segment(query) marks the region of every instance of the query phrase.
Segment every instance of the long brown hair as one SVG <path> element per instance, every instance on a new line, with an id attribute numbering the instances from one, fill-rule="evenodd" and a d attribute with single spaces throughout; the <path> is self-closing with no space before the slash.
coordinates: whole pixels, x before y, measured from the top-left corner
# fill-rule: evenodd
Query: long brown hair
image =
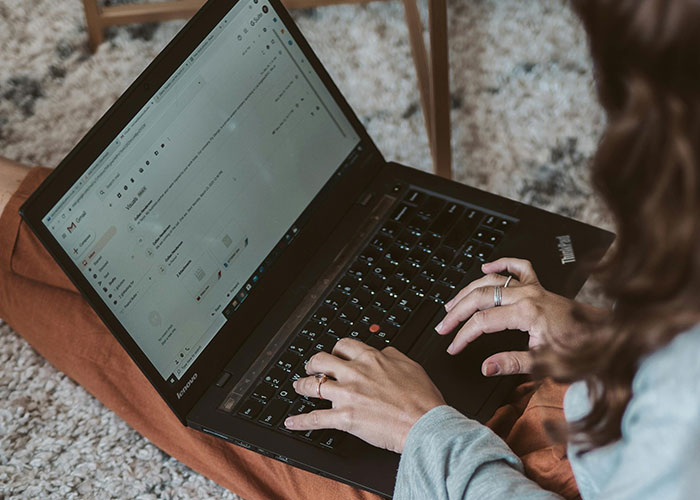
<path id="1" fill-rule="evenodd" d="M 615 218 L 618 238 L 610 254 L 598 268 L 602 289 L 617 305 L 605 320 L 585 318 L 581 309 L 573 313 L 590 322 L 593 334 L 575 347 L 553 346 L 536 354 L 536 373 L 564 381 L 586 380 L 593 409 L 588 415 L 570 426 L 570 439 L 582 443 L 587 450 L 610 443 L 621 436 L 621 420 L 632 395 L 632 381 L 642 359 L 662 347 L 700 320 L 700 0 L 571 0 L 588 34 L 600 100 L 606 111 L 608 122 L 592 166 L 592 181 Z"/>

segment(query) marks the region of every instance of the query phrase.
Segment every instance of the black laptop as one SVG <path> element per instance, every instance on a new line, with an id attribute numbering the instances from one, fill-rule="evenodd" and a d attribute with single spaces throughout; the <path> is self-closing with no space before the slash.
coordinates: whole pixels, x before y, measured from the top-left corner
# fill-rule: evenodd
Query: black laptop
<path id="1" fill-rule="evenodd" d="M 305 375 L 304 364 L 316 351 L 330 352 L 338 338 L 353 337 L 379 349 L 391 344 L 422 364 L 450 404 L 475 420 L 486 421 L 518 380 L 512 377 L 486 379 L 480 372 L 481 361 L 496 351 L 528 348 L 525 333 L 505 332 L 484 336 L 454 358 L 445 352 L 451 338 L 438 336 L 432 328 L 444 315 L 443 303 L 480 274 L 480 263 L 505 255 L 531 259 L 545 288 L 573 297 L 587 277 L 583 262 L 601 257 L 614 237 L 608 232 L 451 181 L 387 161 L 382 156 L 278 0 L 218 0 L 207 3 L 84 138 L 22 207 L 21 214 L 183 424 L 284 462 L 388 497 L 392 494 L 399 456 L 370 446 L 339 431 L 287 432 L 283 417 L 329 406 L 329 402 L 297 396 L 291 382 Z"/>

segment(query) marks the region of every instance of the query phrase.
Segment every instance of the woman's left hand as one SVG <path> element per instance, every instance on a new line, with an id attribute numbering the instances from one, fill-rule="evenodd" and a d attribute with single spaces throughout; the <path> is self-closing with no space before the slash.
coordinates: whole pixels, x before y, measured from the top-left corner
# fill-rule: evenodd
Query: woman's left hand
<path id="1" fill-rule="evenodd" d="M 336 429 L 348 432 L 375 446 L 401 453 L 408 433 L 414 424 L 431 409 L 446 404 L 441 394 L 421 366 L 393 347 L 388 347 L 380 351 L 354 339 L 343 338 L 337 342 L 331 354 L 320 352 L 311 357 L 306 366 L 306 372 L 310 375 L 324 373 L 330 378 L 321 385 L 321 395 L 332 402 L 332 409 L 318 410 L 288 418 L 284 423 L 290 430 Z M 318 381 L 314 376 L 296 380 L 294 387 L 299 394 L 311 397 L 318 397 Z"/>

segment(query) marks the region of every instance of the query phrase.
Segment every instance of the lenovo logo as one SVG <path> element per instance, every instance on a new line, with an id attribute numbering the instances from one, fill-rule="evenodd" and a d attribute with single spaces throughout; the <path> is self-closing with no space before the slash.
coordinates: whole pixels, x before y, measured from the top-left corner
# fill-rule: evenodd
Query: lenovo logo
<path id="1" fill-rule="evenodd" d="M 185 393 L 190 387 L 197 378 L 198 374 L 196 372 L 189 380 L 185 385 L 177 394 L 177 399 L 181 399 Z"/>
<path id="2" fill-rule="evenodd" d="M 564 235 L 556 237 L 561 263 L 564 264 L 572 263 L 576 262 L 576 259 L 572 242 L 570 235 Z"/>

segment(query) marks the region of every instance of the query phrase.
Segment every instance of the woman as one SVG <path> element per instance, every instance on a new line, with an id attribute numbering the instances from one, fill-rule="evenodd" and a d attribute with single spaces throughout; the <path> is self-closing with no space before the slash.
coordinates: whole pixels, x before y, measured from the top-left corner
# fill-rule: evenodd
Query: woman
<path id="1" fill-rule="evenodd" d="M 450 334 L 465 320 L 447 351 L 456 354 L 481 335 L 508 329 L 529 331 L 531 353 L 499 353 L 484 362 L 483 374 L 532 373 L 574 383 L 565 400 L 570 460 L 582 498 L 697 499 L 700 469 L 700 221 L 700 2 L 689 0 L 575 0 L 573 4 L 586 26 L 596 69 L 600 99 L 608 114 L 608 124 L 593 165 L 593 181 L 617 220 L 617 245 L 601 268 L 604 289 L 617 306 L 609 312 L 582 306 L 543 290 L 529 262 L 508 258 L 483 265 L 484 277 L 470 284 L 446 305 L 447 316 L 435 329 L 442 335 Z M 445 406 L 440 394 L 420 368 L 391 347 L 379 353 L 359 343 L 342 339 L 331 354 L 318 354 L 309 361 L 308 373 L 325 373 L 336 379 L 323 384 L 323 394 L 333 401 L 333 409 L 290 418 L 286 424 L 293 429 L 340 428 L 379 446 L 402 453 L 395 498 L 560 498 L 526 479 L 515 454 L 486 428 Z M 311 377 L 297 381 L 297 391 L 311 396 L 317 390 L 318 381 Z M 501 287 L 503 307 L 494 308 L 494 288 Z M 518 277 L 505 289 L 506 278 L 499 274 L 507 271 Z M 383 432 L 385 422 L 393 422 L 393 433 Z"/>
<path id="2" fill-rule="evenodd" d="M 448 351 L 455 354 L 480 335 L 508 328 L 529 331 L 532 353 L 499 353 L 484 361 L 484 375 L 531 373 L 573 383 L 566 396 L 568 429 L 558 429 L 567 438 L 574 475 L 583 498 L 691 498 L 699 488 L 700 464 L 700 267 L 700 107 L 700 4 L 695 0 L 575 0 L 574 5 L 588 29 L 601 100 L 608 113 L 608 125 L 593 166 L 594 182 L 616 218 L 619 237 L 616 247 L 601 269 L 604 289 L 617 306 L 609 312 L 573 303 L 544 290 L 528 262 L 506 258 L 483 265 L 484 277 L 470 284 L 447 304 L 445 317 L 437 333 L 450 336 L 464 320 Z M 60 311 L 80 311 L 61 315 L 53 300 L 57 290 L 75 291 L 20 223 L 15 210 L 44 174 L 34 170 L 28 175 L 21 166 L 2 166 L 0 179 L 7 205 L 0 219 L 0 255 L 3 286 L 0 290 L 0 313 L 58 368 L 64 370 L 150 439 L 221 484 L 231 485 L 231 474 L 248 490 L 232 486 L 247 497 L 350 498 L 370 497 L 344 486 L 322 486 L 323 480 L 241 450 L 233 450 L 224 443 L 182 428 L 149 386 L 127 372 L 131 362 L 77 295 L 62 298 Z M 333 408 L 291 418 L 285 422 L 291 429 L 339 428 L 373 444 L 402 453 L 395 498 L 561 498 L 524 476 L 521 460 L 491 430 L 449 408 L 421 367 L 391 347 L 380 352 L 354 340 L 342 339 L 330 354 L 320 353 L 310 359 L 307 370 L 330 378 L 307 377 L 296 382 L 296 391 L 313 397 L 323 382 L 323 396 L 333 402 Z M 96 331 L 75 330 L 72 350 L 41 337 L 43 329 L 68 330 L 75 324 L 95 325 Z M 502 292 L 502 307 L 494 307 L 494 288 Z M 34 314 L 28 315 L 21 297 L 30 297 Z M 157 430 L 151 424 L 156 413 L 161 420 Z M 118 378 L 121 395 L 110 388 Z M 506 284 L 505 271 L 517 277 Z M 86 362 L 76 366 L 76 355 Z M 259 472 L 266 466 L 270 478 Z"/>

